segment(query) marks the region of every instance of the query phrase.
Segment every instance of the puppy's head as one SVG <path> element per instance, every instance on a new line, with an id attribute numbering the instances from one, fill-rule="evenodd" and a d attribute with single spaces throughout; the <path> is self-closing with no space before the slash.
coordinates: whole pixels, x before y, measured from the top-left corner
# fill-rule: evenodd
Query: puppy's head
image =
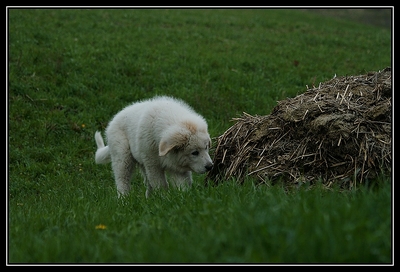
<path id="1" fill-rule="evenodd" d="M 213 163 L 209 155 L 209 149 L 211 145 L 211 140 L 206 126 L 199 126 L 193 122 L 184 122 L 179 125 L 171 126 L 165 134 L 163 135 L 159 144 L 159 156 L 163 157 L 165 156 L 169 156 L 175 165 L 175 168 L 179 171 L 192 171 L 198 173 L 204 173 L 212 169 Z"/>

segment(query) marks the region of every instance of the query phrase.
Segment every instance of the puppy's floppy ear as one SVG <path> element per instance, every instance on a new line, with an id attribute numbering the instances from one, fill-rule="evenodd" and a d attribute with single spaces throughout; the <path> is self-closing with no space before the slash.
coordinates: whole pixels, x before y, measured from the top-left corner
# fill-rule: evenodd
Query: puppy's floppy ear
<path id="1" fill-rule="evenodd" d="M 181 132 L 176 132 L 172 134 L 168 134 L 162 137 L 162 138 L 159 145 L 159 156 L 165 156 L 168 152 L 177 147 L 179 147 L 183 146 L 187 143 L 189 139 L 189 135 Z"/>
<path id="2" fill-rule="evenodd" d="M 162 140 L 159 145 L 159 156 L 164 156 L 171 150 L 175 147 L 172 143 L 164 140 Z"/>

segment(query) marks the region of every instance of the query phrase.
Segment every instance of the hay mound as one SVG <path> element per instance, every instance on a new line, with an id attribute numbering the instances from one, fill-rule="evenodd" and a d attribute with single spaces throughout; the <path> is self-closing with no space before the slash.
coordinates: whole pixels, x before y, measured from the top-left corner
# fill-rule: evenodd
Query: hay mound
<path id="1" fill-rule="evenodd" d="M 328 186 L 338 181 L 342 187 L 350 188 L 357 182 L 361 183 L 383 173 L 390 173 L 392 160 L 391 147 L 392 98 L 391 67 L 380 71 L 357 76 L 336 77 L 295 97 L 280 101 L 269 116 L 252 116 L 245 113 L 239 118 L 232 119 L 237 122 L 222 135 L 216 138 L 214 156 L 215 167 L 207 174 L 206 182 L 218 183 L 233 177 L 241 183 L 246 176 L 251 176 L 262 182 L 281 180 L 289 185 L 320 180 Z"/>

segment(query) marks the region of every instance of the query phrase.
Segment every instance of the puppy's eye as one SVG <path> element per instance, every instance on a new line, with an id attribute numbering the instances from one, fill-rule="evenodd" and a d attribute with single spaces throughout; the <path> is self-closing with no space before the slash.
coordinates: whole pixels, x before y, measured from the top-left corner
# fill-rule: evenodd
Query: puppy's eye
<path id="1" fill-rule="evenodd" d="M 193 151 L 191 154 L 195 156 L 198 156 L 199 155 L 199 151 Z"/>

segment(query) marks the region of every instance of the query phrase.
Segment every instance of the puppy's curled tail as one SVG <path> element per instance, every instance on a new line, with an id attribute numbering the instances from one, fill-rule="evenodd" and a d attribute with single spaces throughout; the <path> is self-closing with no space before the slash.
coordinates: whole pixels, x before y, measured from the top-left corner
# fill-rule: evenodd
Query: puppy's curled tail
<path id="1" fill-rule="evenodd" d="M 97 150 L 95 156 L 95 162 L 98 164 L 103 164 L 107 163 L 111 161 L 111 155 L 110 157 L 109 147 L 104 145 L 104 142 L 100 132 L 98 131 L 96 131 L 95 135 L 95 139 L 97 146 Z"/>

